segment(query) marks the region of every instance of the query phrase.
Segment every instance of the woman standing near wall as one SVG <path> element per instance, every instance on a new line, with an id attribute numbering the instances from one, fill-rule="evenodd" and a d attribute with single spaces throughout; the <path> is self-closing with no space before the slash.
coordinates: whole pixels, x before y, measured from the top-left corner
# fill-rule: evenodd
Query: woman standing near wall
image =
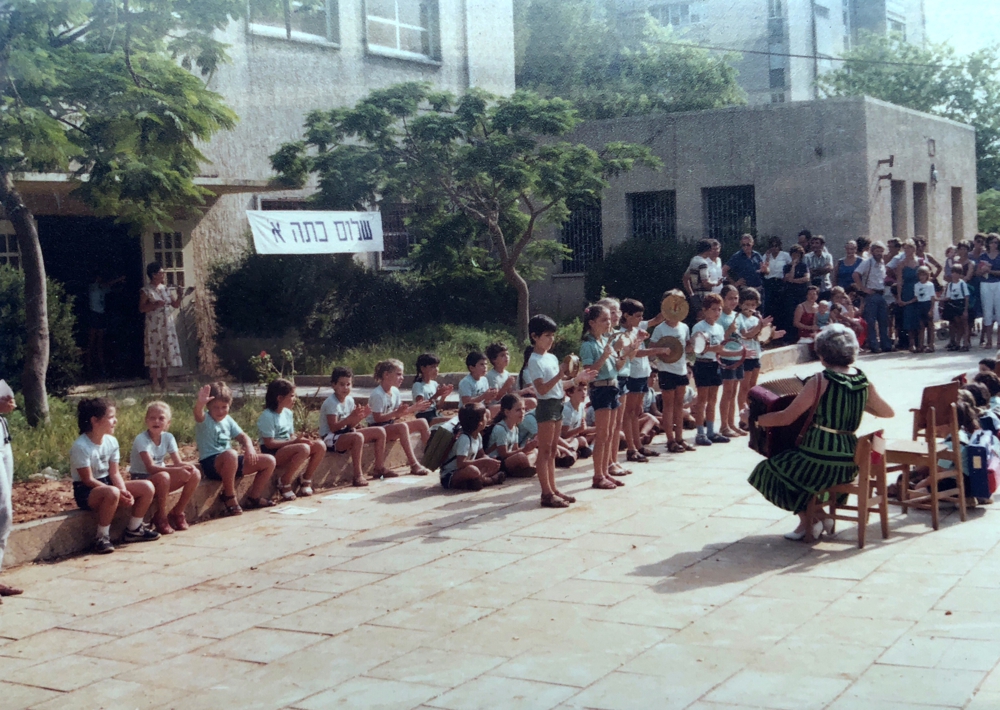
<path id="1" fill-rule="evenodd" d="M 145 335 L 144 339 L 145 365 L 149 368 L 153 391 L 161 391 L 166 390 L 169 367 L 182 367 L 182 360 L 174 320 L 173 310 L 180 307 L 183 294 L 165 286 L 165 275 L 160 264 L 152 261 L 147 267 L 147 273 L 150 283 L 140 291 L 139 311 L 145 315 Z"/>

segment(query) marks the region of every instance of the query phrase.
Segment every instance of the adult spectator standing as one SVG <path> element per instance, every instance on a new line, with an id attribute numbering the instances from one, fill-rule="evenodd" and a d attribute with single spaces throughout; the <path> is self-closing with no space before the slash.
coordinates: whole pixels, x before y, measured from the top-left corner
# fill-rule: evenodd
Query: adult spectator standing
<path id="1" fill-rule="evenodd" d="M 982 280 L 980 288 L 983 316 L 984 348 L 992 349 L 994 324 L 1000 321 L 1000 235 L 991 232 L 986 239 L 986 251 L 980 255 L 976 268 Z"/>
<path id="2" fill-rule="evenodd" d="M 856 241 L 857 252 L 858 256 L 862 261 L 870 256 L 870 247 L 872 242 L 873 241 L 866 237 L 858 237 Z"/>
<path id="3" fill-rule="evenodd" d="M 915 332 L 919 329 L 921 320 L 919 312 L 919 307 L 915 299 L 915 287 L 918 281 L 918 268 L 923 265 L 916 257 L 916 246 L 914 240 L 908 239 L 902 243 L 903 249 L 903 258 L 897 263 L 896 270 L 898 277 L 896 285 L 896 306 L 902 313 L 902 327 L 899 331 L 900 343 L 899 348 L 905 347 L 902 344 L 903 333 Z M 908 341 L 910 352 L 916 352 L 917 343 Z"/>
<path id="4" fill-rule="evenodd" d="M 832 256 L 825 248 L 825 238 L 820 235 L 814 235 L 811 241 L 811 251 L 806 253 L 805 260 L 810 272 L 812 285 L 816 286 L 819 290 L 819 300 L 829 300 L 832 287 L 832 281 L 831 274 L 834 268 L 834 262 Z"/>
<path id="5" fill-rule="evenodd" d="M 854 283 L 853 275 L 863 259 L 858 256 L 858 244 L 853 240 L 849 240 L 845 245 L 845 257 L 838 260 L 836 271 L 836 285 L 846 290 L 850 285 Z"/>
<path id="6" fill-rule="evenodd" d="M 721 251 L 721 244 L 715 239 L 701 239 L 696 246 L 697 253 L 691 260 L 682 280 L 683 287 L 688 296 L 690 305 L 689 318 L 696 322 L 700 317 L 702 298 L 708 293 L 718 293 L 722 290 L 723 269 L 719 255 Z"/>
<path id="7" fill-rule="evenodd" d="M 931 270 L 931 280 L 935 280 L 942 272 L 942 266 L 935 257 L 926 252 L 927 242 L 926 238 L 918 235 L 914 240 L 916 248 L 915 255 L 922 265 L 928 266 Z"/>
<path id="8" fill-rule="evenodd" d="M 980 258 L 986 249 L 986 235 L 978 232 L 973 239 L 972 249 L 969 253 L 969 259 L 973 265 L 967 281 L 970 293 L 969 304 L 968 325 L 971 334 L 976 320 L 983 317 L 981 294 L 981 285 L 982 279 L 976 267 Z M 980 336 L 980 346 L 984 345 L 985 329 L 981 329 Z"/>
<path id="9" fill-rule="evenodd" d="M 779 329 L 786 330 L 789 342 L 797 342 L 797 332 L 794 328 L 794 313 L 799 304 L 806 300 L 806 293 L 810 285 L 811 277 L 809 269 L 804 259 L 804 252 L 801 246 L 797 244 L 790 248 L 789 253 L 791 260 L 784 268 L 784 296 L 783 296 L 780 316 Z"/>
<path id="10" fill-rule="evenodd" d="M 770 316 L 779 322 L 784 296 L 784 267 L 792 262 L 788 252 L 782 250 L 782 241 L 780 237 L 773 236 L 768 239 L 768 248 L 763 256 L 764 278 L 764 295 L 763 311 L 766 316 Z"/>
<path id="11" fill-rule="evenodd" d="M 886 286 L 885 295 L 889 309 L 890 334 L 896 342 L 896 348 L 905 349 L 909 346 L 909 338 L 902 326 L 903 310 L 897 307 L 895 300 L 896 284 L 899 277 L 895 270 L 904 257 L 900 240 L 896 238 L 891 238 L 886 241 L 887 249 L 882 261 L 886 266 Z"/>
<path id="12" fill-rule="evenodd" d="M 888 326 L 888 307 L 885 297 L 886 267 L 883 261 L 886 247 L 882 242 L 877 241 L 870 245 L 870 256 L 855 269 L 852 275 L 853 280 L 858 290 L 865 294 L 865 301 L 863 314 L 867 327 L 867 342 L 872 353 L 888 352 L 893 349 Z"/>
<path id="13" fill-rule="evenodd" d="M 763 256 L 758 252 L 754 250 L 755 240 L 751 234 L 743 234 L 740 240 L 740 250 L 734 253 L 723 267 L 723 277 L 728 279 L 739 289 L 746 287 L 761 289 L 763 285 Z"/>
<path id="14" fill-rule="evenodd" d="M 5 385 L 6 392 L 4 396 L 0 396 L 0 436 L 3 440 L 0 444 L 0 570 L 2 570 L 2 564 L 6 544 L 13 525 L 12 491 L 14 468 L 9 425 L 6 419 L 3 415 L 10 414 L 16 407 L 13 395 Z M 22 590 L 0 583 L 0 599 L 5 596 L 11 596 L 21 594 Z"/>
<path id="15" fill-rule="evenodd" d="M 182 367 L 179 342 L 175 327 L 173 310 L 180 307 L 183 294 L 165 286 L 165 276 L 161 264 L 152 261 L 147 268 L 147 273 L 150 283 L 140 291 L 139 311 L 145 315 L 145 364 L 149 368 L 153 391 L 162 391 L 166 389 L 169 367 Z"/>

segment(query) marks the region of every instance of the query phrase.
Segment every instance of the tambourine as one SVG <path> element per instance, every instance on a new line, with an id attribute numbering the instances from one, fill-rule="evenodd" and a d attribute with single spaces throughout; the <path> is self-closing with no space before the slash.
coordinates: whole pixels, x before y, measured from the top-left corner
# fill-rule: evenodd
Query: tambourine
<path id="1" fill-rule="evenodd" d="M 661 316 L 668 321 L 683 321 L 689 315 L 689 305 L 686 298 L 677 294 L 670 294 L 663 299 L 661 303 Z"/>
<path id="2" fill-rule="evenodd" d="M 576 377 L 581 372 L 581 362 L 579 357 L 575 354 L 569 354 L 562 361 L 566 371 L 567 378 L 571 379 Z"/>
<path id="3" fill-rule="evenodd" d="M 770 342 L 773 337 L 775 330 L 774 325 L 769 324 L 762 327 L 756 339 L 762 344 L 766 344 Z"/>
<path id="4" fill-rule="evenodd" d="M 630 333 L 626 332 L 621 334 L 613 341 L 612 346 L 616 354 L 620 356 L 623 351 L 633 345 L 634 339 Z"/>
<path id="5" fill-rule="evenodd" d="M 707 338 L 701 333 L 697 333 L 692 337 L 693 348 L 692 348 L 695 355 L 701 355 L 706 351 L 708 344 Z"/>
<path id="6" fill-rule="evenodd" d="M 680 360 L 684 355 L 684 347 L 679 338 L 672 336 L 664 336 L 649 346 L 654 349 L 665 349 L 669 348 L 671 354 L 658 356 L 658 359 L 664 363 L 671 364 Z"/>
<path id="7" fill-rule="evenodd" d="M 722 351 L 719 355 L 720 365 L 723 369 L 736 369 L 743 363 L 746 357 L 746 351 L 742 344 L 737 341 L 729 340 L 723 344 Z"/>
<path id="8" fill-rule="evenodd" d="M 810 344 L 814 343 L 815 339 L 811 337 L 804 337 L 797 340 L 798 344 Z"/>

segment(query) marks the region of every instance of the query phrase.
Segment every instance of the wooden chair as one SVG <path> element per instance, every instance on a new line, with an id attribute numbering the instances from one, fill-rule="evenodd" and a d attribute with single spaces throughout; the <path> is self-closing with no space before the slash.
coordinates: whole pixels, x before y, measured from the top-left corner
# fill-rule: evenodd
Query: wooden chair
<path id="1" fill-rule="evenodd" d="M 948 411 L 949 405 L 958 403 L 958 393 L 962 383 L 957 379 L 945 384 L 930 386 L 924 388 L 919 409 L 911 409 L 913 416 L 913 423 L 912 440 L 917 441 L 927 428 L 928 414 L 931 408 L 940 414 Z M 935 436 L 943 438 L 951 434 L 949 423 L 942 417 L 935 432 Z"/>
<path id="2" fill-rule="evenodd" d="M 938 424 L 937 408 L 932 406 L 921 412 L 923 440 L 892 440 L 887 442 L 886 455 L 887 471 L 902 471 L 902 478 L 899 493 L 900 500 L 891 502 L 901 506 L 904 514 L 911 506 L 931 510 L 933 530 L 939 530 L 939 502 L 951 501 L 958 507 L 961 521 L 966 521 L 965 495 L 959 441 L 959 430 L 956 404 L 952 403 L 942 410 L 944 415 Z M 926 466 L 929 470 L 928 493 L 912 495 L 909 489 L 910 468 Z M 957 487 L 944 491 L 940 491 L 940 480 L 955 478 Z M 951 449 L 935 435 L 945 430 L 956 445 Z M 952 467 L 945 469 L 939 468 L 938 460 L 952 461 Z M 915 414 L 914 428 L 916 432 L 917 423 Z"/>
<path id="3" fill-rule="evenodd" d="M 852 521 L 857 523 L 858 549 L 865 547 L 866 528 L 870 514 L 877 509 L 879 515 L 883 540 L 889 537 L 888 505 L 885 456 L 877 455 L 873 456 L 876 438 L 881 438 L 883 432 L 879 431 L 859 438 L 855 456 L 855 461 L 858 467 L 858 477 L 852 482 L 832 487 L 818 493 L 810 500 L 807 511 L 811 520 L 825 505 L 829 506 L 829 515 L 834 521 L 834 532 L 837 520 Z M 857 499 L 856 505 L 838 505 L 837 498 L 840 494 L 854 495 Z M 853 516 L 838 511 L 855 511 Z M 811 527 L 806 536 L 811 538 Z"/>

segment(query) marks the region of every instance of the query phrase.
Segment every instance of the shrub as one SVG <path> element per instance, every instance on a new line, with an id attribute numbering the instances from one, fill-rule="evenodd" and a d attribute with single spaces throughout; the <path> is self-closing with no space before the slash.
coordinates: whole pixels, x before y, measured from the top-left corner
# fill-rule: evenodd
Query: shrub
<path id="1" fill-rule="evenodd" d="M 47 283 L 48 320 L 50 336 L 50 360 L 47 375 L 47 385 L 52 394 L 63 394 L 75 383 L 81 372 L 81 352 L 76 343 L 73 333 L 76 323 L 72 308 L 73 298 L 67 295 L 62 285 L 50 279 Z M 19 389 L 26 351 L 26 324 L 24 290 L 24 277 L 21 271 L 8 266 L 0 266 L 0 369 L 0 373 L 15 390 Z"/>

